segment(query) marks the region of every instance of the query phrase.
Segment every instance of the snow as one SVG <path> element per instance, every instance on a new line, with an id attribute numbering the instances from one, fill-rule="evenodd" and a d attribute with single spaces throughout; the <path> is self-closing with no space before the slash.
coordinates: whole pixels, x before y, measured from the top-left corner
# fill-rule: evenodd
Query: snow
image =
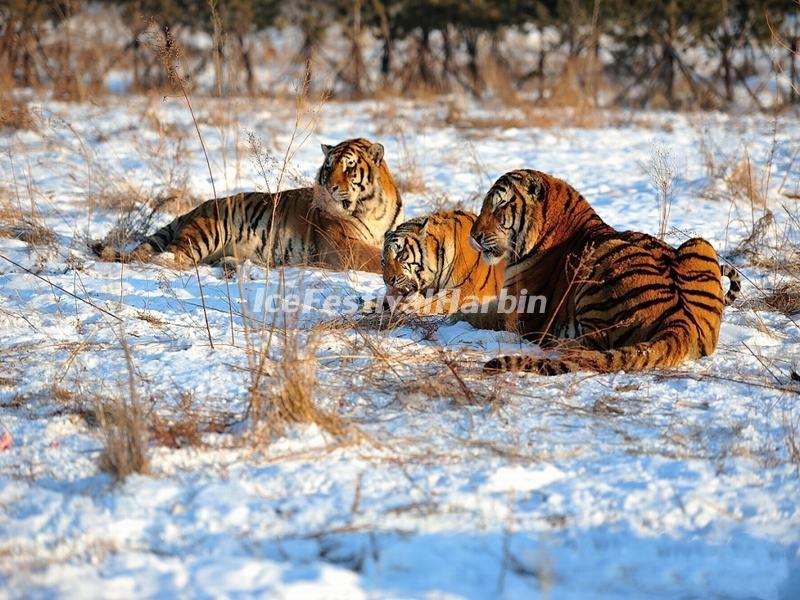
<path id="1" fill-rule="evenodd" d="M 501 350 L 538 351 L 509 332 L 478 331 L 464 323 L 434 322 L 370 329 L 323 307 L 326 295 L 369 299 L 382 289 L 380 275 L 293 268 L 274 271 L 247 263 L 228 286 L 217 266 L 179 273 L 158 265 L 98 263 L 85 242 L 102 237 L 125 211 L 100 200 L 153 196 L 184 180 L 197 198 L 211 197 L 212 188 L 190 117 L 181 100 L 111 99 L 85 105 L 36 100 L 39 131 L 1 131 L 0 182 L 14 206 L 35 210 L 56 235 L 55 248 L 32 248 L 19 239 L 0 238 L 0 263 L 0 431 L 9 432 L 14 444 L 0 455 L 0 597 L 257 596 L 311 598 L 354 597 L 672 597 L 800 598 L 800 510 L 797 460 L 789 451 L 790 431 L 800 431 L 799 389 L 788 374 L 800 370 L 799 319 L 738 304 L 726 311 L 716 354 L 669 371 L 641 374 L 482 377 L 479 365 Z M 386 100 L 328 104 L 302 122 L 309 127 L 280 185 L 289 188 L 314 175 L 322 156 L 318 145 L 360 135 L 382 142 L 395 175 L 415 167 L 426 189 L 404 195 L 407 217 L 425 214 L 445 198 L 474 210 L 495 178 L 512 168 L 533 167 L 564 178 L 585 194 L 605 220 L 619 228 L 657 233 L 659 206 L 645 168 L 656 146 L 669 150 L 678 174 L 670 217 L 670 243 L 701 234 L 724 255 L 746 237 L 761 212 L 709 178 L 700 147 L 712 148 L 719 165 L 732 164 L 746 153 L 763 184 L 776 220 L 773 238 L 798 241 L 796 206 L 779 192 L 797 185 L 800 167 L 792 158 L 800 138 L 800 125 L 789 116 L 657 113 L 613 114 L 595 127 L 466 128 L 445 124 L 446 106 Z M 343 444 L 315 425 L 291 427 L 268 445 L 255 440 L 243 420 L 250 382 L 244 300 L 283 290 L 319 291 L 285 321 L 317 355 L 315 402 L 361 430 L 365 440 Z M 173 448 L 150 442 L 150 472 L 117 482 L 98 468 L 103 433 L 83 416 L 98 398 L 126 397 L 131 376 L 121 339 L 129 346 L 136 391 L 146 410 L 168 419 L 181 414 L 185 400 L 203 420 L 228 424 L 224 433 L 203 433 L 201 444 Z M 294 106 L 266 101 L 198 99 L 195 106 L 220 193 L 279 185 L 277 171 L 261 175 L 246 140 L 251 131 L 272 155 L 281 158 L 291 138 Z M 779 276 L 742 263 L 744 300 L 779 281 Z M 499 109 L 462 103 L 469 114 L 496 114 Z M 285 348 L 277 335 L 269 355 L 279 360 Z M 457 378 L 445 363 L 454 358 Z"/>

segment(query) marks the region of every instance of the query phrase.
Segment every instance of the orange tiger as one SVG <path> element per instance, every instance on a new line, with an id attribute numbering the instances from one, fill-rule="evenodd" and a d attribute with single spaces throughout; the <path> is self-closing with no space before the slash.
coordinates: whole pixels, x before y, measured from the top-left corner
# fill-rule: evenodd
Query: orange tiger
<path id="1" fill-rule="evenodd" d="M 155 253 L 168 252 L 174 253 L 176 266 L 183 268 L 194 264 L 236 261 L 247 259 L 274 266 L 308 264 L 319 265 L 335 269 L 355 269 L 380 272 L 381 245 L 385 233 L 403 220 L 403 208 L 401 198 L 384 158 L 384 146 L 362 138 L 344 141 L 335 146 L 321 145 L 325 157 L 313 187 L 290 190 L 273 194 L 252 192 L 207 201 L 176 219 L 147 238 L 131 252 L 119 252 L 100 243 L 93 244 L 92 250 L 104 260 L 126 262 L 131 260 L 148 261 Z"/>
<path id="2" fill-rule="evenodd" d="M 679 365 L 682 361 L 712 354 L 717 343 L 721 317 L 726 300 L 721 285 L 721 271 L 717 256 L 710 243 L 700 238 L 690 239 L 676 249 L 645 233 L 617 231 L 602 221 L 586 200 L 572 186 L 543 172 L 517 169 L 500 177 L 489 191 L 470 234 L 488 264 L 507 261 L 504 285 L 513 296 L 545 296 L 548 304 L 541 314 L 526 313 L 498 314 L 496 304 L 490 313 L 458 316 L 480 327 L 515 330 L 547 347 L 559 338 L 569 338 L 560 357 L 502 356 L 487 362 L 484 369 L 488 374 L 514 369 L 548 375 L 584 370 L 601 372 L 630 371 Z M 727 299 L 732 301 L 739 289 L 736 276 Z"/>
<path id="3" fill-rule="evenodd" d="M 387 297 L 401 299 L 396 308 L 406 311 L 412 310 L 428 314 L 453 312 L 468 303 L 481 304 L 496 297 L 503 283 L 504 264 L 489 265 L 482 261 L 479 253 L 469 243 L 470 231 L 477 218 L 474 213 L 457 210 L 439 212 L 404 222 L 386 234 L 382 254 L 383 278 L 387 288 Z"/>

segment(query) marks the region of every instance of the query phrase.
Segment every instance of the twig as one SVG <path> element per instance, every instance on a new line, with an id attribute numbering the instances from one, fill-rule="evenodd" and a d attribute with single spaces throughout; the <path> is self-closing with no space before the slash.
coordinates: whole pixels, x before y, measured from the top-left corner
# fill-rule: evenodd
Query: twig
<path id="1" fill-rule="evenodd" d="M 216 227 L 220 227 L 221 223 L 221 215 L 219 207 L 219 201 L 209 157 L 207 150 L 186 85 L 182 76 L 178 73 L 177 66 L 169 64 L 169 54 L 165 49 L 164 59 L 168 71 L 168 75 L 180 89 L 189 110 L 204 156 L 211 183 L 214 200 L 215 214 L 217 221 Z M 164 27 L 164 32 L 167 39 L 167 48 L 177 48 L 174 38 L 168 28 Z M 229 281 L 226 276 L 225 281 L 228 305 L 230 310 L 232 306 Z M 233 314 L 229 311 L 229 316 L 230 320 L 232 345 L 235 346 Z M 228 216 L 230 216 L 230 203 L 229 199 L 226 203 L 228 210 Z M 212 14 L 214 11 L 214 7 L 212 3 Z M 202 286 L 201 288 L 201 298 L 202 296 Z"/>
<path id="2" fill-rule="evenodd" d="M 199 274 L 199 270 L 194 255 L 194 250 L 193 245 L 190 240 L 190 249 L 192 253 L 192 259 L 199 289 L 202 307 L 209 343 L 213 350 L 214 346 L 211 334 L 204 295 L 202 283 Z"/>
<path id="3" fill-rule="evenodd" d="M 780 380 L 772 371 L 762 358 L 755 353 L 747 344 L 746 342 L 742 342 L 743 346 L 753 355 L 770 375 L 775 379 L 778 384 L 782 384 Z"/>
<path id="4" fill-rule="evenodd" d="M 86 299 L 79 296 L 54 283 L 25 267 L 1 254 L 0 257 L 18 268 L 22 269 L 27 273 L 34 276 L 42 281 L 75 299 L 80 301 L 113 318 L 119 321 L 124 320 L 118 316 Z"/>

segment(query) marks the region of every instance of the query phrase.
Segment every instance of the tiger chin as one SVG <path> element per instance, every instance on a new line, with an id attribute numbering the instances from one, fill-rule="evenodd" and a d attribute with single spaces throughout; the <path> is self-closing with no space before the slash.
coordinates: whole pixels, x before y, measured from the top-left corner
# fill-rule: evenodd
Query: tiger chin
<path id="1" fill-rule="evenodd" d="M 484 364 L 485 374 L 519 370 L 548 376 L 585 370 L 603 373 L 673 367 L 686 360 L 710 355 L 716 348 L 723 308 L 734 300 L 740 288 L 738 275 L 734 269 L 720 266 L 716 252 L 706 240 L 693 238 L 675 248 L 645 233 L 617 231 L 605 223 L 577 191 L 563 181 L 539 171 L 517 170 L 501 176 L 487 193 L 479 216 L 470 234 L 488 265 L 507 260 L 504 285 L 510 295 L 540 295 L 547 298 L 546 310 L 536 313 L 499 314 L 496 302 L 486 314 L 458 316 L 479 327 L 516 331 L 545 347 L 561 350 L 556 358 L 523 355 L 498 357 Z M 724 295 L 720 277 L 730 278 L 730 290 Z"/>
<path id="2" fill-rule="evenodd" d="M 185 268 L 201 263 L 222 263 L 228 270 L 236 263 L 247 259 L 272 266 L 315 265 L 338 270 L 350 269 L 380 272 L 381 251 L 384 234 L 403 220 L 403 207 L 401 197 L 386 163 L 383 145 L 361 138 L 344 141 L 334 146 L 322 144 L 324 159 L 313 187 L 294 189 L 273 194 L 256 192 L 244 193 L 205 202 L 174 220 L 148 237 L 130 252 L 121 252 L 99 242 L 92 245 L 92 251 L 103 260 L 120 262 L 149 261 L 160 253 L 169 252 L 174 255 L 174 267 Z"/>
<path id="3" fill-rule="evenodd" d="M 383 279 L 387 290 L 384 307 L 396 311 L 428 315 L 449 314 L 459 309 L 469 310 L 468 305 L 475 309 L 497 296 L 503 283 L 504 264 L 489 265 L 482 261 L 480 253 L 470 243 L 470 231 L 478 216 L 470 212 L 457 210 L 440 212 L 406 221 L 387 233 L 384 240 L 382 256 Z M 373 312 L 377 307 L 377 300 L 366 304 L 362 312 Z"/>

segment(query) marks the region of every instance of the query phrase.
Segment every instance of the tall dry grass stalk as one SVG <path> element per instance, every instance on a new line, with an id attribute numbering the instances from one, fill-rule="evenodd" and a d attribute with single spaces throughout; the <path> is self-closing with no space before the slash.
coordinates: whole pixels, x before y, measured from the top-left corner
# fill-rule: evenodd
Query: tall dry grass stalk
<path id="1" fill-rule="evenodd" d="M 255 436 L 267 441 L 283 434 L 288 426 L 314 424 L 327 433 L 339 438 L 358 436 L 358 431 L 335 413 L 320 409 L 313 400 L 318 389 L 316 352 L 318 345 L 318 334 L 314 331 L 304 332 L 286 323 L 279 333 L 281 354 L 278 358 L 262 361 L 264 371 L 249 390 L 248 418 Z"/>
<path id="2" fill-rule="evenodd" d="M 660 146 L 655 146 L 645 169 L 650 178 L 651 183 L 656 190 L 658 195 L 659 217 L 658 237 L 663 241 L 666 237 L 670 211 L 673 198 L 673 188 L 676 175 L 676 168 L 674 158 L 668 149 Z"/>
<path id="3" fill-rule="evenodd" d="M 122 480 L 134 473 L 146 473 L 148 468 L 147 437 L 147 426 L 145 417 L 136 388 L 136 374 L 130 349 L 124 336 L 120 335 L 119 339 L 125 358 L 128 375 L 128 396 L 119 398 L 109 403 L 98 400 L 95 406 L 95 414 L 104 436 L 104 447 L 99 460 L 100 467 L 114 476 L 117 480 Z"/>
<path id="4" fill-rule="evenodd" d="M 181 65 L 182 51 L 169 29 L 166 26 L 163 30 L 164 38 L 163 44 L 158 47 L 159 54 L 168 76 L 169 82 L 179 90 L 189 111 L 203 154 L 213 192 L 213 197 L 217 221 L 221 223 L 221 200 L 218 195 L 212 167 L 205 142 L 201 131 Z M 232 299 L 229 280 L 226 276 L 225 281 L 231 337 L 231 345 L 236 346 Z M 226 200 L 227 219 L 231 218 L 232 208 L 230 202 Z M 213 343 L 210 328 L 207 326 L 208 340 L 213 349 Z M 203 300 L 203 310 L 206 324 L 208 320 L 205 304 Z M 216 17 L 215 4 L 211 4 L 212 10 Z M 219 36 L 219 31 L 215 25 L 215 34 Z M 197 283 L 200 285 L 199 274 Z"/>

